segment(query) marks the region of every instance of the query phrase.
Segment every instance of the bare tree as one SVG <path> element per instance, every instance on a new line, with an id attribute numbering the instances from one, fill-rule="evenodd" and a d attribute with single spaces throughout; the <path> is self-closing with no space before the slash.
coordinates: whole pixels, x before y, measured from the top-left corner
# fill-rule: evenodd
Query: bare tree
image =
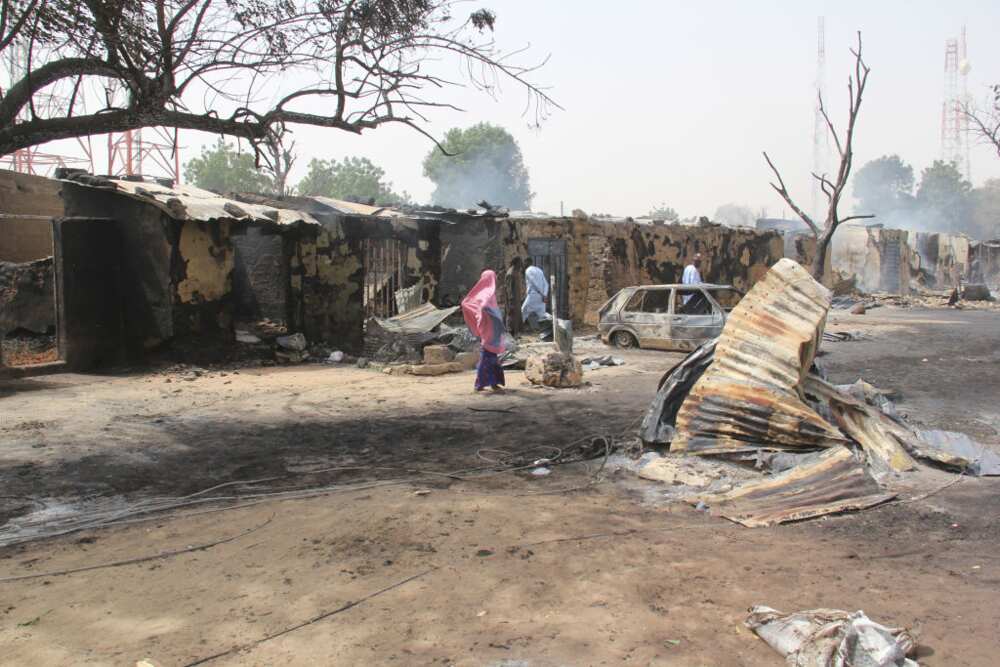
<path id="1" fill-rule="evenodd" d="M 812 173 L 827 199 L 827 212 L 821 226 L 795 204 L 787 189 L 780 173 L 767 154 L 762 153 L 779 183 L 769 183 L 810 229 L 817 240 L 811 272 L 814 278 L 821 281 L 826 265 L 826 257 L 833 235 L 840 224 L 851 220 L 871 218 L 875 215 L 857 215 L 841 218 L 838 209 L 851 172 L 853 157 L 853 136 L 870 68 L 865 63 L 862 56 L 862 38 L 859 30 L 857 48 L 850 51 L 855 57 L 854 73 L 848 78 L 849 112 L 847 128 L 842 141 L 836 131 L 824 105 L 821 93 L 818 98 L 819 108 L 840 157 L 840 163 L 835 179 L 831 181 L 827 174 Z"/>
<path id="2" fill-rule="evenodd" d="M 287 183 L 288 175 L 296 159 L 294 152 L 295 142 L 291 140 L 290 134 L 283 123 L 271 129 L 270 136 L 264 141 L 264 150 L 258 152 L 259 159 L 258 164 L 263 163 L 264 169 L 272 173 L 275 193 L 280 199 L 290 194 L 290 189 Z"/>
<path id="3" fill-rule="evenodd" d="M 1000 157 L 1000 85 L 993 85 L 992 90 L 992 100 L 987 104 L 981 107 L 967 102 L 962 104 L 961 110 L 969 122 L 971 131 L 983 143 L 990 145 Z"/>
<path id="4" fill-rule="evenodd" d="M 538 66 L 515 64 L 522 51 L 503 52 L 491 41 L 496 15 L 484 8 L 458 19 L 461 0 L 0 0 L 0 51 L 16 47 L 28 53 L 25 72 L 0 95 L 0 154 L 53 140 L 154 126 L 201 130 L 248 139 L 260 155 L 277 125 L 310 125 L 357 133 L 393 124 L 409 127 L 433 139 L 424 128 L 429 110 L 456 107 L 427 95 L 466 84 L 495 95 L 505 79 L 525 89 L 529 97 L 526 109 L 538 122 L 555 102 L 529 79 Z M 32 104 L 34 96 L 60 87 L 70 102 L 53 116 L 39 115 Z M 449 56 L 461 63 L 459 78 L 445 77 L 438 73 Z M 93 96 L 107 90 L 97 111 L 84 110 L 81 101 L 88 93 Z"/>

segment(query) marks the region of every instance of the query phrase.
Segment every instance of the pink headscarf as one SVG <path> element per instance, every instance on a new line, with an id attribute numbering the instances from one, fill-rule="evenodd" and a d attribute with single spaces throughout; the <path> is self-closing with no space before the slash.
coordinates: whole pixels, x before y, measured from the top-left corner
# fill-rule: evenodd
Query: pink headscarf
<path id="1" fill-rule="evenodd" d="M 505 330 L 502 317 L 496 299 L 496 273 L 491 270 L 485 270 L 478 281 L 461 303 L 462 312 L 467 325 L 472 333 L 480 338 L 483 349 L 496 354 L 504 352 L 503 341 L 503 334 Z"/>

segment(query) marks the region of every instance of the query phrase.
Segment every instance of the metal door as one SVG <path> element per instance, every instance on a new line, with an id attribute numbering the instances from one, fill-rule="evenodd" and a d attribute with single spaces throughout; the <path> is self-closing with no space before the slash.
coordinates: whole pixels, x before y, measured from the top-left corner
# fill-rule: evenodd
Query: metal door
<path id="1" fill-rule="evenodd" d="M 534 264 L 543 270 L 547 279 L 555 275 L 555 285 L 550 285 L 550 293 L 554 293 L 556 297 L 559 318 L 569 319 L 569 290 L 566 253 L 566 239 L 541 239 L 528 239 L 528 253 Z"/>

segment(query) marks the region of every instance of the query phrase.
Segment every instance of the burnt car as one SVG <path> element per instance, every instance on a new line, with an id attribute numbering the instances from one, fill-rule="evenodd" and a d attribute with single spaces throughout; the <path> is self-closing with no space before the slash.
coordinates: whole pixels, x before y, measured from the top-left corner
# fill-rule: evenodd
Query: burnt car
<path id="1" fill-rule="evenodd" d="M 669 350 L 690 351 L 721 333 L 728 313 L 742 299 L 743 293 L 730 285 L 698 284 L 688 285 L 672 284 L 628 287 L 621 290 L 603 305 L 599 312 L 599 329 L 603 343 L 625 348 L 636 347 Z"/>

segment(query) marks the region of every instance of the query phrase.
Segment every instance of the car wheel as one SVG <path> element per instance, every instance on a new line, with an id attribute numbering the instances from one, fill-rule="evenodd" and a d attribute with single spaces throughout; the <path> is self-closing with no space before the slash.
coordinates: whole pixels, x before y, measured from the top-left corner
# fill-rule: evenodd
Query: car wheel
<path id="1" fill-rule="evenodd" d="M 614 333 L 611 338 L 612 344 L 616 347 L 625 349 L 630 348 L 637 347 L 637 342 L 634 336 L 626 331 L 622 330 Z"/>

